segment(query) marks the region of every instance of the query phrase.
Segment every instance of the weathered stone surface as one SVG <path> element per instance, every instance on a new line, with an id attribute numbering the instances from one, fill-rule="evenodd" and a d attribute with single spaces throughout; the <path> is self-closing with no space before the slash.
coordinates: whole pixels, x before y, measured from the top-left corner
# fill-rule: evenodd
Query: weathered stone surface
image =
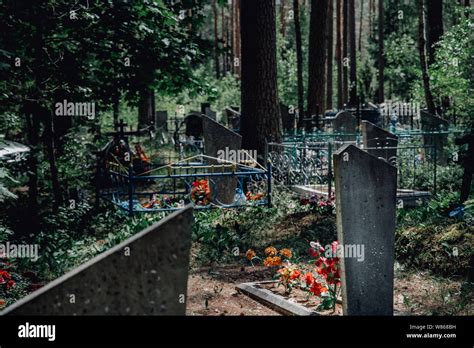
<path id="1" fill-rule="evenodd" d="M 202 118 L 205 116 L 197 112 L 193 111 L 185 117 L 184 121 L 185 125 L 185 133 L 188 137 L 192 136 L 196 139 L 201 138 L 203 135 L 203 122 Z"/>
<path id="2" fill-rule="evenodd" d="M 227 151 L 225 149 L 237 151 L 241 149 L 242 137 L 228 128 L 208 117 L 203 115 L 204 146 L 206 155 L 217 158 L 219 151 Z M 214 177 L 215 187 L 216 192 L 213 192 L 213 200 L 217 203 L 230 204 L 234 202 L 237 180 L 231 177 Z M 218 164 L 217 161 L 208 159 L 208 164 Z"/>
<path id="3" fill-rule="evenodd" d="M 210 103 L 202 103 L 201 106 L 201 113 L 209 117 L 214 120 L 218 119 L 217 118 L 217 113 L 211 109 Z"/>
<path id="4" fill-rule="evenodd" d="M 423 132 L 432 132 L 447 131 L 449 127 L 449 122 L 441 117 L 433 115 L 424 110 L 420 110 L 420 115 L 421 127 Z M 423 137 L 423 141 L 425 146 L 435 146 L 437 153 L 437 159 L 440 164 L 446 164 L 447 160 L 447 156 L 444 151 L 444 147 L 447 143 L 447 134 L 424 134 Z"/>
<path id="5" fill-rule="evenodd" d="M 192 224 L 193 220 L 192 207 L 188 206 L 174 213 L 71 271 L 9 307 L 0 314 L 15 315 L 185 315 Z M 70 303 L 73 295 L 76 303 Z"/>
<path id="6" fill-rule="evenodd" d="M 340 111 L 335 117 L 333 121 L 333 133 L 346 133 L 350 135 L 338 136 L 336 140 L 348 142 L 349 141 L 354 141 L 356 140 L 357 120 L 350 112 L 344 111 Z"/>
<path id="7" fill-rule="evenodd" d="M 341 257 L 341 274 L 343 305 L 343 315 L 393 315 L 394 245 L 397 173 L 396 168 L 384 160 L 375 157 L 353 145 L 345 145 L 333 155 L 335 174 L 335 179 L 338 239 L 342 246 L 351 245 L 358 246 L 364 246 L 364 257 L 363 261 L 353 257 Z"/>
<path id="8" fill-rule="evenodd" d="M 395 135 L 367 121 L 361 121 L 361 127 L 362 139 L 364 148 L 367 152 L 377 157 L 380 157 L 385 159 L 394 164 L 397 155 L 398 137 Z"/>
<path id="9" fill-rule="evenodd" d="M 168 112 L 166 111 L 156 111 L 156 119 L 155 124 L 157 128 L 161 128 L 165 130 L 168 130 Z"/>

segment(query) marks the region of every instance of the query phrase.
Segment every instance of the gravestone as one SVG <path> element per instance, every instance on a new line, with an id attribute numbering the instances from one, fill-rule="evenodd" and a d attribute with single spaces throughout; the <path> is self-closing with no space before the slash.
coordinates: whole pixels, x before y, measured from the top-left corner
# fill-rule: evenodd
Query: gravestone
<path id="1" fill-rule="evenodd" d="M 434 132 L 447 131 L 449 127 L 449 122 L 441 117 L 433 115 L 424 110 L 420 110 L 420 116 L 421 128 L 423 132 Z M 447 143 L 447 134 L 423 134 L 423 142 L 425 146 L 433 146 L 436 150 L 437 159 L 438 163 L 445 165 L 447 161 L 447 156 L 444 150 L 444 147 Z"/>
<path id="2" fill-rule="evenodd" d="M 217 113 L 211 109 L 210 103 L 202 103 L 201 106 L 201 113 L 209 117 L 214 120 L 218 119 L 217 118 Z"/>
<path id="3" fill-rule="evenodd" d="M 376 157 L 354 146 L 346 144 L 336 152 L 333 157 L 335 174 L 337 235 L 339 243 L 346 248 L 353 246 L 364 246 L 364 257 L 361 262 L 358 258 L 346 256 L 341 258 L 341 275 L 343 306 L 343 315 L 393 315 L 394 248 L 396 194 L 397 173 L 396 168 L 384 160 Z"/>
<path id="4" fill-rule="evenodd" d="M 377 157 L 383 158 L 387 160 L 391 163 L 396 163 L 398 140 L 397 136 L 367 121 L 361 121 L 361 127 L 362 139 L 364 148 L 367 152 Z"/>
<path id="5" fill-rule="evenodd" d="M 168 112 L 166 111 L 156 111 L 156 119 L 155 124 L 157 128 L 160 128 L 165 130 L 166 132 L 168 129 Z"/>
<path id="6" fill-rule="evenodd" d="M 193 208 L 188 205 L 105 252 L 67 273 L 4 310 L 0 315 L 185 315 L 192 225 L 193 221 Z"/>
<path id="7" fill-rule="evenodd" d="M 290 113 L 290 111 L 289 107 L 281 103 L 280 104 L 280 109 L 283 129 L 286 131 L 291 131 L 294 129 L 295 119 L 295 113 Z"/>
<path id="8" fill-rule="evenodd" d="M 195 139 L 199 139 L 202 138 L 203 134 L 203 115 L 197 112 L 192 112 L 186 116 L 184 120 L 185 126 L 185 132 L 186 136 L 191 137 L 192 135 Z"/>
<path id="9" fill-rule="evenodd" d="M 333 121 L 333 133 L 346 133 L 350 135 L 337 136 L 336 139 L 337 141 L 348 142 L 352 142 L 356 140 L 357 123 L 357 119 L 349 112 L 345 111 L 340 111 L 342 112 L 337 113 Z"/>
<path id="10" fill-rule="evenodd" d="M 219 151 L 232 150 L 236 152 L 241 149 L 242 137 L 228 128 L 206 116 L 203 116 L 204 144 L 205 155 L 217 158 Z M 216 203 L 231 204 L 234 202 L 237 184 L 237 179 L 232 177 L 214 177 L 215 187 L 216 192 L 212 192 L 213 199 Z M 207 162 L 212 165 L 220 164 L 217 160 L 208 159 Z M 229 172 L 230 168 L 225 170 Z"/>

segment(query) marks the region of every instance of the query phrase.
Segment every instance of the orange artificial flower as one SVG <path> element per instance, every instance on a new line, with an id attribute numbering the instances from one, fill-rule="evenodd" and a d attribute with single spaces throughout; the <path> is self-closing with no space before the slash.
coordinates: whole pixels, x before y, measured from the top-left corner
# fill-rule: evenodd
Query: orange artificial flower
<path id="1" fill-rule="evenodd" d="M 282 263 L 282 261 L 280 257 L 276 256 L 268 256 L 264 261 L 264 265 L 268 267 L 271 266 L 280 266 Z"/>
<path id="2" fill-rule="evenodd" d="M 314 282 L 314 278 L 312 273 L 310 272 L 309 272 L 305 274 L 305 281 L 307 286 L 309 286 Z"/>
<path id="3" fill-rule="evenodd" d="M 0 299 L 0 308 L 2 308 L 6 305 L 6 301 L 4 299 Z"/>
<path id="4" fill-rule="evenodd" d="M 290 259 L 292 256 L 292 251 L 290 249 L 284 248 L 285 249 L 281 249 L 279 253 L 281 253 L 279 254 L 285 258 Z"/>
<path id="5" fill-rule="evenodd" d="M 249 249 L 246 253 L 246 258 L 250 261 L 252 261 L 255 256 L 256 256 L 256 252 L 251 249 Z"/>
<path id="6" fill-rule="evenodd" d="M 273 256 L 277 255 L 277 249 L 271 246 L 265 249 L 265 255 L 269 256 Z"/>

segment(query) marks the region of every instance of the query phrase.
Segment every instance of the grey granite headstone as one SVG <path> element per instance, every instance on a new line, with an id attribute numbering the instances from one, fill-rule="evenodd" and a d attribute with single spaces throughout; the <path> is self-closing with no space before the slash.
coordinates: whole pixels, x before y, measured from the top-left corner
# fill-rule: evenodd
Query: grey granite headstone
<path id="1" fill-rule="evenodd" d="M 214 120 L 217 120 L 217 113 L 211 109 L 210 103 L 202 103 L 201 106 L 201 113 L 209 117 Z"/>
<path id="2" fill-rule="evenodd" d="M 206 116 L 203 116 L 204 146 L 206 155 L 217 158 L 220 151 L 232 150 L 237 151 L 241 149 L 242 137 L 228 128 Z M 215 187 L 216 192 L 213 193 L 213 198 L 217 203 L 230 204 L 234 202 L 237 184 L 237 179 L 230 177 L 214 177 Z M 220 164 L 215 160 L 208 160 L 208 164 Z"/>
<path id="3" fill-rule="evenodd" d="M 381 157 L 387 160 L 392 163 L 397 163 L 395 162 L 397 154 L 398 138 L 397 136 L 367 121 L 361 121 L 361 127 L 362 139 L 364 148 L 367 152 L 377 157 Z"/>
<path id="4" fill-rule="evenodd" d="M 156 119 L 155 124 L 157 128 L 161 128 L 165 130 L 168 130 L 168 112 L 166 111 L 156 111 Z"/>
<path id="5" fill-rule="evenodd" d="M 432 132 L 447 131 L 449 127 L 449 122 L 441 117 L 433 115 L 424 110 L 420 110 L 420 117 L 421 127 L 423 132 Z M 435 146 L 437 153 L 437 157 L 438 163 L 442 164 L 446 164 L 447 160 L 447 156 L 444 151 L 444 147 L 447 142 L 447 134 L 423 134 L 423 142 L 425 146 Z"/>
<path id="6" fill-rule="evenodd" d="M 6 315 L 185 315 L 192 226 L 193 220 L 193 210 L 191 206 L 187 206 L 133 236 L 116 246 L 90 260 L 9 307 L 0 314 Z"/>
<path id="7" fill-rule="evenodd" d="M 196 139 L 201 138 L 203 134 L 203 122 L 202 118 L 205 116 L 197 112 L 193 111 L 185 117 L 184 121 L 185 125 L 185 133 L 188 137 L 192 136 Z"/>
<path id="8" fill-rule="evenodd" d="M 347 142 L 356 140 L 357 120 L 350 112 L 344 111 L 340 111 L 342 112 L 337 113 L 333 121 L 333 133 L 345 133 L 350 135 L 338 136 L 335 140 Z"/>
<path id="9" fill-rule="evenodd" d="M 394 255 L 394 248 L 396 193 L 397 173 L 396 168 L 384 160 L 371 155 L 353 145 L 344 145 L 333 156 L 335 174 L 337 234 L 339 243 L 344 247 L 355 246 L 364 247 L 363 259 L 354 257 L 341 257 L 341 274 L 343 305 L 343 315 L 393 315 Z"/>

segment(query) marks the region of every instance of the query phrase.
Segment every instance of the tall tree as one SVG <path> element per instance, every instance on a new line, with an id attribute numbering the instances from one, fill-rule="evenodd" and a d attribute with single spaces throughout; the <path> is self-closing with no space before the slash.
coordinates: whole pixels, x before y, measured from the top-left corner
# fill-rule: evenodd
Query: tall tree
<path id="1" fill-rule="evenodd" d="M 228 67 L 227 66 L 228 62 L 227 57 L 227 27 L 226 22 L 225 5 L 222 5 L 221 10 L 221 31 L 222 53 L 222 76 L 226 76 Z"/>
<path id="2" fill-rule="evenodd" d="M 325 109 L 325 98 L 326 76 L 325 65 L 327 48 L 326 45 L 326 36 L 325 32 L 327 28 L 328 0 L 312 0 L 311 5 L 310 30 L 309 43 L 308 70 L 308 79 L 307 106 L 308 110 L 307 115 L 312 117 L 314 114 L 319 128 L 319 113 L 324 113 Z"/>
<path id="3" fill-rule="evenodd" d="M 302 41 L 301 32 L 300 13 L 299 0 L 293 0 L 294 23 L 295 27 L 296 54 L 297 62 L 297 82 L 298 104 L 298 110 L 299 116 L 298 125 L 299 129 L 303 125 L 304 113 L 304 93 L 303 70 L 303 64 Z"/>
<path id="4" fill-rule="evenodd" d="M 362 35 L 364 19 L 364 0 L 361 0 L 360 3 L 360 14 L 359 27 L 358 46 L 358 51 L 361 52 L 362 48 Z"/>
<path id="5" fill-rule="evenodd" d="M 384 100 L 384 73 L 385 65 L 384 42 L 384 0 L 379 0 L 378 3 L 378 102 L 383 104 Z"/>
<path id="6" fill-rule="evenodd" d="M 334 57 L 333 52 L 333 21 L 334 23 L 333 15 L 334 9 L 333 0 L 329 0 L 328 9 L 328 20 L 326 32 L 327 34 L 327 74 L 326 97 L 326 109 L 332 109 L 333 105 L 332 101 L 333 97 L 333 61 Z"/>
<path id="7" fill-rule="evenodd" d="M 215 66 L 216 78 L 218 79 L 220 78 L 220 74 L 219 53 L 219 47 L 218 26 L 218 11 L 217 7 L 216 0 L 212 0 L 212 7 L 214 19 L 214 62 Z"/>
<path id="8" fill-rule="evenodd" d="M 436 114 L 436 109 L 431 91 L 429 78 L 425 51 L 426 49 L 425 35 L 424 12 L 424 0 L 418 0 L 418 39 L 419 53 L 422 75 L 424 89 L 425 99 L 428 110 L 432 115 Z"/>
<path id="9" fill-rule="evenodd" d="M 349 64 L 348 57 L 349 59 L 348 44 L 349 38 L 348 27 L 349 29 L 348 20 L 348 0 L 343 0 L 343 17 L 342 15 L 343 23 L 342 45 L 343 55 L 343 88 L 344 104 L 348 103 L 349 94 L 348 87 L 348 72 Z"/>
<path id="10" fill-rule="evenodd" d="M 278 100 L 277 83 L 276 42 L 276 28 L 275 24 L 276 12 L 274 0 L 241 0 L 241 47 L 242 51 L 241 92 L 241 110 L 242 114 L 241 123 L 242 147 L 251 150 L 256 150 L 261 159 L 265 151 L 266 141 L 282 142 L 282 125 Z"/>
<path id="11" fill-rule="evenodd" d="M 343 77 L 343 60 L 342 51 L 343 29 L 343 0 L 336 0 L 337 4 L 336 11 L 337 11 L 336 20 L 337 25 L 336 32 L 336 51 L 337 73 L 337 106 L 339 110 L 343 108 L 344 102 Z"/>
<path id="12" fill-rule="evenodd" d="M 280 31 L 282 36 L 285 37 L 286 31 L 286 0 L 280 0 Z"/>
<path id="13" fill-rule="evenodd" d="M 426 3 L 427 10 L 426 13 L 426 33 L 428 57 L 428 62 L 430 65 L 434 62 L 435 52 L 435 45 L 440 39 L 443 34 L 443 0 L 428 0 Z"/>
<path id="14" fill-rule="evenodd" d="M 354 107 L 357 103 L 357 68 L 356 45 L 356 41 L 355 18 L 355 0 L 349 0 L 348 9 L 349 39 L 350 69 L 350 93 L 349 104 Z"/>

